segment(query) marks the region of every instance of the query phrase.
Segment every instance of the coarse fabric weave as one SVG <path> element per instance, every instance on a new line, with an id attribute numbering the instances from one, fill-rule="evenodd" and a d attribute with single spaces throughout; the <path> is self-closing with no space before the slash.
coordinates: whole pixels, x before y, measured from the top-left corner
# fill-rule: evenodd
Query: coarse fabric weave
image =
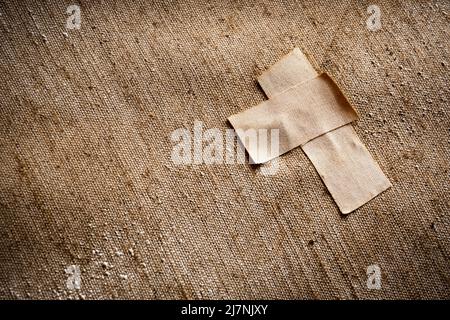
<path id="1" fill-rule="evenodd" d="M 0 0 L 0 298 L 41 299 L 104 299 L 108 298 L 153 299 L 381 299 L 450 299 L 450 218 L 449 173 L 450 120 L 449 1 L 379 0 L 381 30 L 371 31 L 366 24 L 372 0 L 266 1 L 197 0 L 175 1 L 30 1 Z M 307 157 L 299 147 L 278 158 L 280 168 L 274 176 L 261 174 L 261 168 L 249 164 L 175 165 L 171 159 L 174 144 L 170 134 L 181 127 L 191 130 L 197 120 L 206 128 L 232 129 L 226 118 L 261 103 L 266 98 L 256 82 L 258 76 L 295 47 L 299 47 L 319 71 L 328 72 L 361 115 L 354 129 L 394 186 L 347 217 L 342 215 Z M 77 3 L 81 10 L 81 29 L 66 29 L 67 6 Z M 367 288 L 367 267 L 379 265 L 382 279 L 379 291 Z M 67 283 L 69 266 L 80 266 L 82 287 L 71 291 Z"/>

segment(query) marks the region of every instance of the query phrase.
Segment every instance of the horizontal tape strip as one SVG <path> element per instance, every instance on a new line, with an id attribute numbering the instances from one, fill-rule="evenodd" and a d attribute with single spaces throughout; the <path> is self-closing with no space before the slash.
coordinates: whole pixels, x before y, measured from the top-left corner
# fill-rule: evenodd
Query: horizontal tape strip
<path id="1" fill-rule="evenodd" d="M 262 163 L 270 160 L 319 136 L 339 127 L 349 123 L 357 119 L 357 114 L 348 101 L 331 78 L 324 73 L 317 77 L 293 87 L 274 97 L 256 106 L 238 114 L 229 117 L 230 122 L 236 130 L 238 136 L 245 147 L 254 163 Z M 279 129 L 279 147 L 277 152 L 269 151 L 268 143 L 253 143 L 246 134 L 250 131 L 270 130 Z"/>

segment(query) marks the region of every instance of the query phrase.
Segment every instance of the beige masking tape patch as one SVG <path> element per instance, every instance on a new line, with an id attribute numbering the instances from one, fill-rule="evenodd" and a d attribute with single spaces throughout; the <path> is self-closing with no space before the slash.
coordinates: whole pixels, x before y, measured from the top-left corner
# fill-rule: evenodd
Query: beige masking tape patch
<path id="1" fill-rule="evenodd" d="M 236 130 L 237 135 L 247 150 L 254 163 L 264 163 L 325 133 L 356 120 L 357 114 L 331 78 L 326 73 L 290 88 L 282 93 L 256 106 L 238 114 L 229 117 L 230 122 Z M 259 134 L 261 130 L 270 130 L 272 129 L 279 130 L 279 149 L 275 152 L 269 149 L 269 145 L 266 141 L 255 143 L 255 131 Z"/>
<path id="2" fill-rule="evenodd" d="M 318 137 L 305 144 L 302 148 L 313 164 L 336 202 L 342 213 L 346 214 L 356 209 L 390 187 L 391 184 L 382 171 L 358 137 L 350 123 Z M 296 47 L 292 52 L 284 57 L 258 78 L 259 83 L 269 98 L 277 96 L 293 85 L 307 81 L 315 77 L 317 73 L 308 60 Z"/>

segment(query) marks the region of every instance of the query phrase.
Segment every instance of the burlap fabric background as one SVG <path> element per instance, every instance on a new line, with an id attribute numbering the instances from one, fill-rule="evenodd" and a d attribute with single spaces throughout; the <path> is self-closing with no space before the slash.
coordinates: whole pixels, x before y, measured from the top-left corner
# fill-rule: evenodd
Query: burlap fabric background
<path id="1" fill-rule="evenodd" d="M 450 298 L 449 109 L 449 1 L 376 1 L 382 12 L 382 29 L 372 33 L 366 26 L 368 1 L 143 1 L 81 1 L 81 30 L 65 30 L 67 1 L 1 1 L 0 6 L 0 97 L 0 297 L 5 298 L 215 298 Z M 355 129 L 393 184 L 393 188 L 346 217 L 342 216 L 313 167 L 300 148 L 282 156 L 278 174 L 266 177 L 250 165 L 175 166 L 170 159 L 173 144 L 169 133 L 182 126 L 191 129 L 195 120 L 203 121 L 206 128 L 230 128 L 225 118 L 266 99 L 255 81 L 257 76 L 297 45 L 310 57 L 315 67 L 332 75 L 360 113 Z M 66 287 L 65 267 L 78 264 L 82 272 L 81 290 L 70 292 Z M 382 272 L 382 290 L 366 289 L 366 267 L 378 263 Z"/>

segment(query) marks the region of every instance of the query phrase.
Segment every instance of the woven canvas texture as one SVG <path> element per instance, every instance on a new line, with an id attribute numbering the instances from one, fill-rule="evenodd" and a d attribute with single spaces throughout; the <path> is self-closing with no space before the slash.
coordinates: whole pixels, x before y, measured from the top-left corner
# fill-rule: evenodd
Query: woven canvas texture
<path id="1" fill-rule="evenodd" d="M 449 37 L 450 1 L 376 0 L 381 12 L 381 30 L 371 31 L 367 26 L 369 0 L 278 1 L 199 1 L 28 1 L 0 0 L 0 297 L 27 299 L 128 299 L 255 299 L 339 299 L 450 298 L 449 148 L 450 144 Z M 306 54 L 317 70 L 329 73 L 361 116 L 353 126 L 394 187 L 344 218 L 311 163 L 299 147 L 279 158 L 279 171 L 273 176 L 262 175 L 258 167 L 246 164 L 176 166 L 171 160 L 171 133 L 178 128 L 192 129 L 195 121 L 202 121 L 205 128 L 231 129 L 226 119 L 266 99 L 255 79 L 296 46 Z M 67 7 L 73 3 L 81 7 L 81 29 L 66 30 Z M 81 289 L 68 290 L 66 269 L 73 264 L 81 269 Z M 378 265 L 381 271 L 381 289 L 367 289 L 367 266 Z"/>

